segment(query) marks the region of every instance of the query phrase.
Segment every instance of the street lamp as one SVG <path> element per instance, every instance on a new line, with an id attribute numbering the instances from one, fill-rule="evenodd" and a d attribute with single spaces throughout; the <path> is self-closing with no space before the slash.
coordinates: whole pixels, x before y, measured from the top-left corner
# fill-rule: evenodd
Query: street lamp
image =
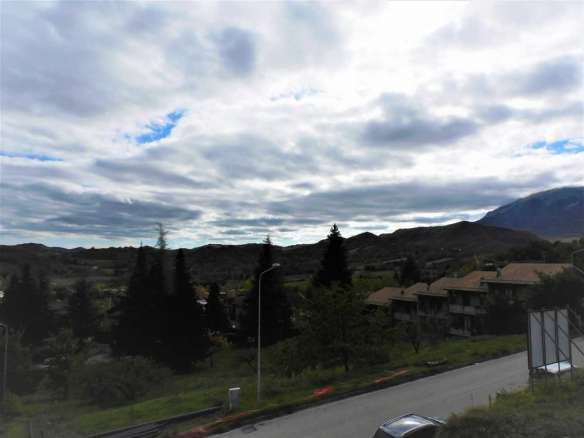
<path id="1" fill-rule="evenodd" d="M 7 368 L 8 360 L 7 362 L 8 354 L 8 326 L 0 322 L 0 328 L 1 326 L 4 336 L 4 350 L 3 371 L 2 394 L 1 402 L 3 407 L 6 398 L 7 388 Z"/>
<path id="2" fill-rule="evenodd" d="M 280 266 L 280 263 L 273 263 L 271 267 L 260 273 L 258 281 L 258 319 L 257 342 L 257 402 L 260 403 L 261 385 L 261 283 L 263 275 L 268 272 Z"/>

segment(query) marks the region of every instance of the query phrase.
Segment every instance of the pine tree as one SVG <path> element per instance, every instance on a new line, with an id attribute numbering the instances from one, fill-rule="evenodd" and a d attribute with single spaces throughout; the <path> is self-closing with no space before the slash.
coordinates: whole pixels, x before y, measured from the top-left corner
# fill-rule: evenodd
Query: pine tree
<path id="1" fill-rule="evenodd" d="M 219 286 L 214 282 L 210 287 L 209 295 L 207 300 L 206 313 L 208 326 L 211 331 L 218 332 L 223 332 L 229 329 L 229 323 L 224 306 L 220 299 L 220 293 Z"/>
<path id="2" fill-rule="evenodd" d="M 327 238 L 327 247 L 321 261 L 321 266 L 319 270 L 313 278 L 313 285 L 317 287 L 330 287 L 333 283 L 337 283 L 342 286 L 350 286 L 352 283 L 351 273 L 348 267 L 346 254 L 344 246 L 344 239 L 341 235 L 337 225 L 334 223 Z"/>
<path id="3" fill-rule="evenodd" d="M 48 295 L 49 291 L 49 282 L 43 275 L 40 280 L 35 279 L 32 274 L 29 265 L 24 265 L 21 277 L 15 276 L 12 279 L 3 299 L 1 312 L 4 319 L 10 328 L 23 333 L 22 339 L 25 344 L 32 345 L 37 345 L 44 339 L 48 337 L 51 326 L 51 315 L 49 309 Z"/>
<path id="4" fill-rule="evenodd" d="M 290 332 L 291 324 L 290 319 L 291 315 L 290 306 L 283 286 L 282 275 L 279 269 L 273 269 L 263 274 L 261 282 L 261 315 L 262 345 L 270 345 L 288 336 Z M 246 297 L 244 305 L 245 309 L 243 328 L 246 335 L 257 340 L 258 314 L 258 291 L 260 274 L 273 266 L 273 246 L 268 235 L 262 246 L 254 275 L 253 284 Z"/>
<path id="5" fill-rule="evenodd" d="M 68 300 L 68 311 L 73 335 L 82 341 L 96 336 L 98 325 L 98 312 L 95 300 L 95 292 L 91 285 L 86 279 L 82 279 L 75 284 L 75 288 Z"/>
<path id="6" fill-rule="evenodd" d="M 156 311 L 152 289 L 150 282 L 149 268 L 144 247 L 139 247 L 135 267 L 129 281 L 127 292 L 119 306 L 119 319 L 114 331 L 114 350 L 119 355 L 141 355 L 147 357 L 153 357 L 153 348 L 157 343 L 158 332 L 157 328 L 153 327 L 151 319 Z"/>
<path id="7" fill-rule="evenodd" d="M 196 299 L 186 266 L 183 249 L 179 249 L 176 255 L 174 277 L 174 293 L 168 296 L 168 309 L 169 323 L 167 328 L 164 349 L 166 354 L 161 360 L 179 372 L 186 372 L 191 371 L 195 361 L 204 358 L 207 354 L 210 345 L 203 311 Z"/>
<path id="8" fill-rule="evenodd" d="M 408 256 L 401 270 L 400 277 L 400 284 L 403 286 L 410 286 L 420 281 L 421 276 L 419 268 L 414 258 L 410 256 Z"/>

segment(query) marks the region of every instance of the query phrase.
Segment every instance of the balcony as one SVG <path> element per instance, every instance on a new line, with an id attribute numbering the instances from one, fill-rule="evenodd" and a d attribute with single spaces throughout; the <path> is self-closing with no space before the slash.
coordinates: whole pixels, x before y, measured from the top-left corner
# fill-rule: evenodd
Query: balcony
<path id="1" fill-rule="evenodd" d="M 408 313 L 399 312 L 395 312 L 393 313 L 393 317 L 395 320 L 404 321 L 412 321 L 414 318 L 412 314 Z"/>
<path id="2" fill-rule="evenodd" d="M 463 329 L 450 327 L 449 330 L 449 334 L 451 335 L 460 336 L 469 337 L 472 335 L 471 334 L 470 330 Z"/>
<path id="3" fill-rule="evenodd" d="M 472 306 L 466 306 L 458 304 L 450 304 L 449 309 L 450 313 L 464 314 L 469 315 L 473 315 L 486 314 L 486 310 L 482 307 Z"/>
<path id="4" fill-rule="evenodd" d="M 425 317 L 434 318 L 447 318 L 448 316 L 448 308 L 435 309 L 429 308 L 422 308 L 418 309 L 418 315 Z"/>

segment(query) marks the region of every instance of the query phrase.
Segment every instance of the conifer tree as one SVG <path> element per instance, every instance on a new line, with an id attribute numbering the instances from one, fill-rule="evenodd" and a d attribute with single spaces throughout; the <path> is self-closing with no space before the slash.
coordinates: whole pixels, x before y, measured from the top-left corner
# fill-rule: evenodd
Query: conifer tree
<path id="1" fill-rule="evenodd" d="M 342 286 L 350 286 L 352 283 L 351 273 L 348 267 L 346 254 L 344 246 L 344 239 L 341 235 L 337 225 L 334 223 L 327 238 L 327 246 L 325 252 L 321 261 L 321 265 L 319 270 L 313 278 L 313 285 L 317 287 L 330 287 L 333 283 L 337 283 Z"/>
<path id="2" fill-rule="evenodd" d="M 420 281 L 421 276 L 419 268 L 414 258 L 410 256 L 408 256 L 401 270 L 400 277 L 400 284 L 403 286 L 410 286 Z"/>
<path id="3" fill-rule="evenodd" d="M 273 269 L 262 276 L 261 287 L 261 309 L 262 345 L 270 345 L 288 336 L 291 328 L 291 315 L 290 306 L 283 286 L 282 275 L 280 269 Z M 258 287 L 260 274 L 270 268 L 274 263 L 272 243 L 268 235 L 262 246 L 255 271 L 252 287 L 246 297 L 244 305 L 245 309 L 243 328 L 247 336 L 257 340 L 258 314 Z"/>
<path id="4" fill-rule="evenodd" d="M 168 311 L 169 323 L 167 328 L 164 348 L 165 354 L 163 361 L 179 372 L 186 372 L 191 371 L 195 361 L 205 357 L 209 349 L 209 339 L 203 311 L 196 299 L 187 269 L 183 250 L 179 249 L 175 259 L 174 282 L 174 293 L 168 296 Z"/>
<path id="5" fill-rule="evenodd" d="M 220 299 L 220 291 L 217 283 L 213 283 L 210 287 L 209 295 L 207 299 L 206 314 L 208 326 L 211 331 L 218 332 L 222 332 L 229 329 L 229 323 L 224 306 Z"/>
<path id="6" fill-rule="evenodd" d="M 145 249 L 141 246 L 138 251 L 135 267 L 129 281 L 127 292 L 119 306 L 119 319 L 114 331 L 114 351 L 120 355 L 141 355 L 147 357 L 153 357 L 153 348 L 156 343 L 158 332 L 153 328 L 151 319 L 154 315 L 155 309 L 147 259 Z"/>
<path id="7" fill-rule="evenodd" d="M 49 285 L 48 280 L 43 275 L 40 280 L 33 277 L 29 265 L 24 265 L 21 277 L 15 276 L 12 279 L 3 299 L 1 311 L 1 315 L 11 329 L 18 331 L 23 333 L 22 339 L 25 344 L 32 345 L 37 345 L 44 339 L 48 337 L 51 326 L 51 318 L 48 301 Z"/>
<path id="8" fill-rule="evenodd" d="M 75 284 L 74 290 L 68 300 L 68 311 L 73 335 L 82 341 L 91 338 L 95 337 L 98 326 L 98 312 L 95 301 L 95 292 L 92 286 L 86 279 L 82 279 Z"/>

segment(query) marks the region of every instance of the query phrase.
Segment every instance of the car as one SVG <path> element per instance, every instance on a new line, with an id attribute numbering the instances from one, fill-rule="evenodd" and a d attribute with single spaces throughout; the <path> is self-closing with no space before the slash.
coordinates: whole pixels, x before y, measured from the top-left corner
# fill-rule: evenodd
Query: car
<path id="1" fill-rule="evenodd" d="M 437 418 L 419 415 L 411 413 L 388 420 L 381 425 L 372 438 L 431 438 L 435 437 L 439 429 L 446 424 L 445 421 Z"/>

